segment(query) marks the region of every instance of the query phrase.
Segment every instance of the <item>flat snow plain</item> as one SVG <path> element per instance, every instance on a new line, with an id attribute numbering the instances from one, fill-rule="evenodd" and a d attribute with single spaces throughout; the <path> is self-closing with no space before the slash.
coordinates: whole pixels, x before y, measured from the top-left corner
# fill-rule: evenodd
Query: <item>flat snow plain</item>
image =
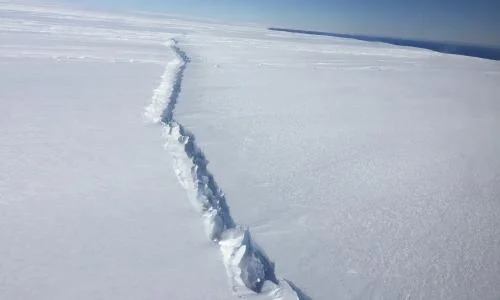
<path id="1" fill-rule="evenodd" d="M 500 62 L 442 54 L 424 50 L 334 38 L 272 32 L 260 28 L 181 20 L 157 14 L 91 12 L 20 1 L 0 1 L 0 299 L 234 299 L 239 296 L 252 299 L 500 299 L 500 117 Z M 187 198 L 211 206 L 226 201 L 230 211 L 216 211 L 247 227 L 240 241 L 227 221 L 211 227 L 221 247 L 207 239 L 200 219 Z M 275 262 L 276 285 L 264 286 L 262 296 L 242 290 L 241 274 L 260 275 L 265 259 Z M 210 163 L 205 171 L 204 160 L 186 158 L 176 141 L 192 140 Z M 178 161 L 198 175 L 186 179 Z M 172 133 L 178 123 L 190 138 Z M 247 242 L 247 230 L 254 241 Z"/>

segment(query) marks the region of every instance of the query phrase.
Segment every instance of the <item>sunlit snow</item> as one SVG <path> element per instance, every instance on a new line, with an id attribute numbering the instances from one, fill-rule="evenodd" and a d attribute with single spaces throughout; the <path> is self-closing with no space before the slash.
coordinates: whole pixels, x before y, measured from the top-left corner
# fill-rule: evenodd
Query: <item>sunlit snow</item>
<path id="1" fill-rule="evenodd" d="M 500 62 L 346 39 L 267 31 L 259 27 L 218 24 L 147 13 L 94 12 L 33 2 L 0 0 L 0 299 L 248 299 L 500 299 L 500 284 Z"/>

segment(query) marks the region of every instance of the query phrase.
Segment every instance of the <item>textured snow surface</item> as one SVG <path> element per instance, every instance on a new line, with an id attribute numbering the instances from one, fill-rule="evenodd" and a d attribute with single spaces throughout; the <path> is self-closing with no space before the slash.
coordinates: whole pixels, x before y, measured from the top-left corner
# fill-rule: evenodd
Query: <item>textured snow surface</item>
<path id="1" fill-rule="evenodd" d="M 0 299 L 309 299 L 500 299 L 500 106 L 500 63 L 496 62 L 373 43 L 267 31 L 258 28 L 181 20 L 163 15 L 90 12 L 32 2 L 0 0 Z"/>
<path id="2" fill-rule="evenodd" d="M 422 50 L 328 38 L 271 33 L 258 36 L 193 38 L 185 42 L 184 50 L 192 55 L 192 62 L 187 70 L 177 110 L 177 118 L 191 131 L 196 133 L 199 145 L 210 159 L 210 167 L 223 187 L 230 204 L 233 217 L 251 228 L 253 236 L 275 261 L 278 273 L 292 280 L 314 299 L 497 299 L 500 295 L 500 161 L 500 101 L 500 63 L 478 59 L 440 54 Z"/>

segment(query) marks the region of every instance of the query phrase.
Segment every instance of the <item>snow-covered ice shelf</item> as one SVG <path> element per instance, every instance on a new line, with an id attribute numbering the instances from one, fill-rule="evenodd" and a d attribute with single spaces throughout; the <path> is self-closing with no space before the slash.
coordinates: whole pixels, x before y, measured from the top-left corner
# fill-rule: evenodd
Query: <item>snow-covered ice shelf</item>
<path id="1" fill-rule="evenodd" d="M 335 38 L 266 31 L 260 28 L 181 20 L 156 14 L 93 12 L 23 1 L 0 1 L 0 299 L 234 299 L 305 298 L 320 299 L 499 299 L 500 272 L 500 101 L 500 63 L 415 49 Z M 203 218 L 206 234 L 197 215 L 190 202 Z"/>

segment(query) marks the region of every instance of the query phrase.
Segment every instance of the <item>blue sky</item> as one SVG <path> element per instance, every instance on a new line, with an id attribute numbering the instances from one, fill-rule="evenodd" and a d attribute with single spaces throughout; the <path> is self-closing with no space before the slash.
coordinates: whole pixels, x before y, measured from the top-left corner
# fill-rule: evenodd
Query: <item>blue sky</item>
<path id="1" fill-rule="evenodd" d="M 65 0 L 76 2 L 126 9 L 152 10 L 175 14 L 215 19 L 223 21 L 260 23 L 264 26 L 275 26 L 353 34 L 361 34 L 431 40 L 447 41 L 500 46 L 500 0 L 309 0 Z"/>

